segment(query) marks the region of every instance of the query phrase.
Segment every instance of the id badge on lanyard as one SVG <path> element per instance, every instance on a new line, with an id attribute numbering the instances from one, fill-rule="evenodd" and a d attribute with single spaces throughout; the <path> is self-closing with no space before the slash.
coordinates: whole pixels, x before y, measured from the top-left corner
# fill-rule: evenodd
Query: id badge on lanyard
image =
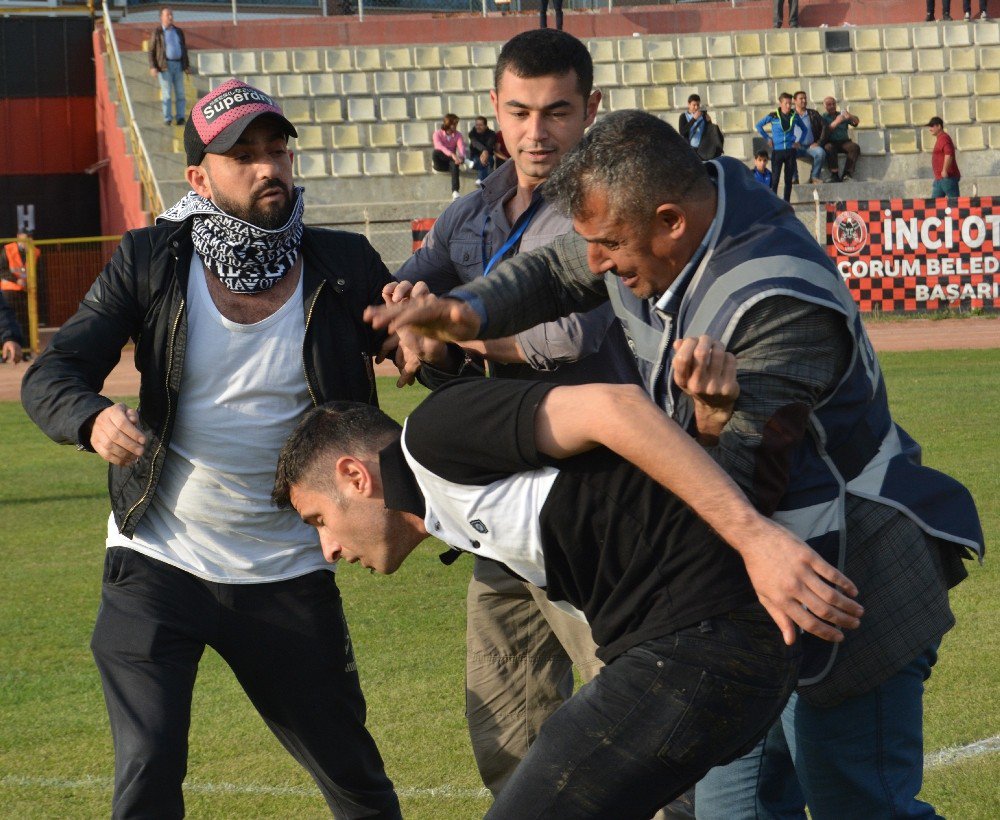
<path id="1" fill-rule="evenodd" d="M 482 245 L 483 275 L 486 276 L 498 262 L 502 260 L 509 251 L 518 244 L 522 236 L 541 204 L 541 198 L 537 198 L 522 215 L 517 225 L 497 252 L 487 262 L 486 257 L 486 233 L 489 222 L 489 217 L 487 213 L 482 234 Z"/>

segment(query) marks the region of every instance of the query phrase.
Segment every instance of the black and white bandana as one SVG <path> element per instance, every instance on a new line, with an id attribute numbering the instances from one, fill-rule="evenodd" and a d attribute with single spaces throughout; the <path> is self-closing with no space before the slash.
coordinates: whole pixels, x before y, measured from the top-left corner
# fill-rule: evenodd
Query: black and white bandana
<path id="1" fill-rule="evenodd" d="M 233 293 L 256 294 L 269 290 L 295 265 L 300 248 L 303 230 L 304 189 L 296 186 L 293 190 L 294 205 L 291 216 L 283 227 L 275 230 L 266 230 L 227 214 L 210 200 L 190 190 L 183 198 L 157 218 L 157 222 L 183 222 L 192 217 L 192 238 L 194 247 L 206 266 Z"/>

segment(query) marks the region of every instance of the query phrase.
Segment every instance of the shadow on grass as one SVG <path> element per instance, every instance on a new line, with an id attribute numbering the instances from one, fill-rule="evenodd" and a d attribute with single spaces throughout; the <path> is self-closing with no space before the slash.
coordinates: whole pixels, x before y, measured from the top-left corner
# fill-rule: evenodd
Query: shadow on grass
<path id="1" fill-rule="evenodd" d="M 27 497 L 20 497 L 5 499 L 3 501 L 4 506 L 26 506 L 34 504 L 65 501 L 84 500 L 98 500 L 107 499 L 107 491 L 103 488 L 99 490 L 92 492 L 70 493 L 58 495 Z"/>

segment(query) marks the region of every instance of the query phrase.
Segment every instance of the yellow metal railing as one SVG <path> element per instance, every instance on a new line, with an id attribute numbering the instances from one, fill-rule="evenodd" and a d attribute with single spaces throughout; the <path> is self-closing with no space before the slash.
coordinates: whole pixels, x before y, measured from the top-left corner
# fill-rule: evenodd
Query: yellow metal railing
<path id="1" fill-rule="evenodd" d="M 85 237 L 35 240 L 30 238 L 24 239 L 26 265 L 27 325 L 28 347 L 36 356 L 40 351 L 40 326 L 57 327 L 72 315 L 92 283 L 111 257 L 120 240 L 121 236 Z M 10 242 L 19 241 L 15 238 L 0 239 L 0 248 Z M 23 322 L 24 316 L 18 316 L 18 321 Z"/>
<path id="2" fill-rule="evenodd" d="M 150 215 L 150 223 L 163 211 L 163 202 L 158 183 L 152 170 L 149 155 L 137 125 L 132 104 L 124 79 L 124 75 L 107 1 L 103 0 L 102 5 L 103 31 L 105 47 L 123 111 L 127 133 L 141 184 L 144 192 L 146 208 Z"/>

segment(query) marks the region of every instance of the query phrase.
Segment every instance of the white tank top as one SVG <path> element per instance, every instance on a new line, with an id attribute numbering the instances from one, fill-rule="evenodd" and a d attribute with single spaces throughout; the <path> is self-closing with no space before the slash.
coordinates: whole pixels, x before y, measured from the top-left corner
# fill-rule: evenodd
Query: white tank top
<path id="1" fill-rule="evenodd" d="M 299 576 L 320 568 L 329 568 L 319 548 L 316 530 L 303 523 L 295 511 L 277 509 L 270 500 L 278 454 L 288 436 L 311 404 L 303 370 L 302 349 L 305 331 L 302 274 L 293 295 L 273 315 L 248 326 L 228 320 L 218 310 L 209 294 L 202 262 L 196 253 L 192 260 L 187 291 L 187 343 L 172 436 L 155 493 L 131 540 L 119 532 L 111 516 L 107 546 L 126 546 L 211 581 L 231 583 L 270 582 Z"/>

